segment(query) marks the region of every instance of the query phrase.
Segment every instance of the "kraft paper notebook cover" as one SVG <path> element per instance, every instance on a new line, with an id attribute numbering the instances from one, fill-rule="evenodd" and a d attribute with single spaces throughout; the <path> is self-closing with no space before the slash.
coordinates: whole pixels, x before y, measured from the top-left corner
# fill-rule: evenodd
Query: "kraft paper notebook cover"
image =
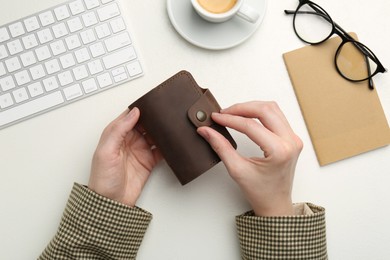
<path id="1" fill-rule="evenodd" d="M 334 37 L 322 44 L 315 46 L 308 46 L 283 54 L 284 61 L 307 127 L 320 165 L 324 165 L 390 144 L 390 129 L 376 91 L 369 89 L 367 81 L 356 83 L 351 82 L 341 77 L 335 69 L 334 60 L 335 52 L 341 41 L 340 37 Z"/>

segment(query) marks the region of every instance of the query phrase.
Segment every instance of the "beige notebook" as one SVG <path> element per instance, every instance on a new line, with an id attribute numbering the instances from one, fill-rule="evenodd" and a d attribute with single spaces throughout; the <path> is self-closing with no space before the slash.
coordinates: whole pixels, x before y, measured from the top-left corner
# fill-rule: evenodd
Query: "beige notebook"
<path id="1" fill-rule="evenodd" d="M 356 83 L 351 82 L 341 77 L 335 69 L 334 60 L 335 52 L 341 41 L 338 36 L 316 46 L 308 46 L 283 54 L 284 60 L 309 133 L 320 165 L 324 165 L 390 144 L 390 129 L 376 91 L 369 89 L 367 81 Z"/>

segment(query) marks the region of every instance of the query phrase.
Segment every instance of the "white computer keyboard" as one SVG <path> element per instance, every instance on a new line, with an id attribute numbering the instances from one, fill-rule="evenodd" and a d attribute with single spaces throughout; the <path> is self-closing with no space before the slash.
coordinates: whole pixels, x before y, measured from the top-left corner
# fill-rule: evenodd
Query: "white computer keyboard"
<path id="1" fill-rule="evenodd" d="M 117 0 L 72 0 L 62 4 L 0 27 L 0 129 L 34 116 L 84 98 L 138 77 L 144 74 L 131 38 L 130 33 L 123 18 L 121 9 Z"/>

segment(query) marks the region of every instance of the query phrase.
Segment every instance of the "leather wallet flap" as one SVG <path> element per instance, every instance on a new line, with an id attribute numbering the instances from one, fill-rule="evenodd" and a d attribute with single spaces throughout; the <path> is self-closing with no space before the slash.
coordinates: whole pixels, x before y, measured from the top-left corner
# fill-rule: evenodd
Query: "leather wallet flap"
<path id="1" fill-rule="evenodd" d="M 214 112 L 219 112 L 221 109 L 214 97 L 208 89 L 203 90 L 205 91 L 203 95 L 190 107 L 187 114 L 190 120 L 196 127 L 205 126 L 210 126 L 214 123 L 213 122 L 211 118 L 211 113 Z"/>

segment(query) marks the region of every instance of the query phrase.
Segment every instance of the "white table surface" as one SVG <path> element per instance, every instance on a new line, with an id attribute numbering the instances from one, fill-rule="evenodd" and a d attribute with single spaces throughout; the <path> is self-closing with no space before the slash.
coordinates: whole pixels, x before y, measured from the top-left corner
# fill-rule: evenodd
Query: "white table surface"
<path id="1" fill-rule="evenodd" d="M 250 39 L 238 47 L 222 51 L 209 51 L 191 45 L 176 33 L 168 18 L 165 0 L 125 0 L 124 4 L 143 63 L 146 72 L 143 77 L 97 95 L 0 131 L 0 259 L 35 259 L 54 235 L 74 181 L 86 185 L 89 175 L 90 161 L 103 128 L 132 102 L 155 86 L 180 70 L 185 69 L 191 72 L 201 86 L 210 88 L 222 107 L 255 99 L 277 101 L 297 133 L 306 143 L 297 167 L 293 196 L 294 202 L 309 201 L 326 207 L 328 249 L 329 259 L 388 259 L 390 240 L 389 207 L 390 203 L 390 146 L 379 149 L 323 167 L 319 166 L 298 104 L 282 58 L 282 53 L 304 46 L 294 33 L 292 27 L 292 17 L 284 15 L 283 9 L 296 9 L 298 0 L 285 1 L 269 0 L 267 12 L 262 25 Z M 153 213 L 154 217 L 139 251 L 138 259 L 214 259 L 235 260 L 241 257 L 235 226 L 235 216 L 250 208 L 221 163 L 185 187 L 181 186 L 165 163 L 161 163 L 155 170 L 138 202 L 139 206 Z M 390 18 L 390 4 L 385 0 L 364 1 L 360 0 L 318 1 L 344 29 L 357 32 L 361 40 L 375 52 L 385 66 L 390 67 Z M 4 24 L 60 3 L 56 0 L 27 1 L 23 0 L 0 0 L 0 24 Z M 390 74 L 385 74 L 375 78 L 377 88 L 386 116 L 390 120 Z M 239 151 L 246 156 L 259 154 L 258 149 L 237 132 L 232 132 L 239 146 Z"/>

